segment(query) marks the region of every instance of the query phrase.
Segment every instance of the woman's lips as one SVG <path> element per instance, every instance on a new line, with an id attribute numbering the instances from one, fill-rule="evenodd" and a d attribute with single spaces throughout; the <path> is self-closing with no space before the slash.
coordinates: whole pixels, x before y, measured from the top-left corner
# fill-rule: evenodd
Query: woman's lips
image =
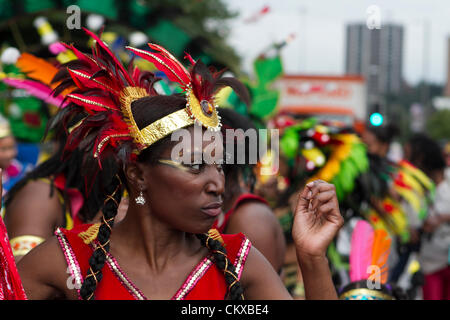
<path id="1" fill-rule="evenodd" d="M 209 205 L 202 208 L 201 211 L 208 215 L 212 217 L 217 217 L 222 211 L 222 202 L 219 202 L 210 204 Z"/>

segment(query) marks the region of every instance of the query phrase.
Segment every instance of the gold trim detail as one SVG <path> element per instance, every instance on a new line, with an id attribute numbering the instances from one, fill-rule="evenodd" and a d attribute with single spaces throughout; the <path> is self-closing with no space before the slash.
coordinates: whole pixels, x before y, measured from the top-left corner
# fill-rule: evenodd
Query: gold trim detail
<path id="1" fill-rule="evenodd" d="M 380 291 L 363 288 L 355 288 L 344 293 L 339 296 L 339 299 L 344 300 L 394 300 L 393 297 Z"/>
<path id="2" fill-rule="evenodd" d="M 92 225 L 87 229 L 88 230 L 79 233 L 78 236 L 82 239 L 85 244 L 89 244 L 96 239 L 98 234 L 101 223 L 96 223 Z"/>
<path id="3" fill-rule="evenodd" d="M 201 125 L 211 130 L 216 131 L 220 130 L 221 125 L 220 122 L 220 117 L 219 117 L 216 109 L 217 107 L 216 105 L 212 105 L 211 102 L 205 100 L 200 102 L 194 94 L 190 86 L 188 86 L 188 90 L 186 92 L 187 106 L 188 112 L 191 116 L 191 118 Z M 206 103 L 208 110 L 203 110 L 202 103 Z"/>
<path id="4" fill-rule="evenodd" d="M 215 240 L 219 241 L 223 246 L 224 242 L 224 241 L 221 235 L 217 229 L 213 228 L 208 231 L 209 238 L 210 237 Z"/>
<path id="5" fill-rule="evenodd" d="M 181 109 L 166 116 L 152 123 L 141 130 L 139 134 L 140 136 L 140 140 L 139 142 L 147 147 L 177 130 L 194 124 L 194 120 L 190 118 L 185 109 Z"/>
<path id="6" fill-rule="evenodd" d="M 45 238 L 40 237 L 31 235 L 22 235 L 24 236 L 20 236 L 10 239 L 10 243 L 12 250 L 14 256 L 21 256 L 25 255 L 31 250 L 41 243 L 45 241 Z"/>

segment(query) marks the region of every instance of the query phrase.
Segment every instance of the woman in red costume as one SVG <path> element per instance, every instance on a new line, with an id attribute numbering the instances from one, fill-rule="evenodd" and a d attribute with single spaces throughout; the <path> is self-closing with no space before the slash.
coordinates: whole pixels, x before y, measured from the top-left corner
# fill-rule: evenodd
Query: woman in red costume
<path id="1" fill-rule="evenodd" d="M 202 125 L 204 132 L 221 128 L 213 98 L 216 91 L 223 86 L 231 86 L 239 93 L 243 87 L 236 80 L 212 74 L 202 63 L 191 60 L 193 67 L 189 72 L 169 53 L 159 46 L 150 44 L 151 51 L 129 48 L 132 52 L 152 62 L 173 81 L 179 82 L 186 95 L 158 96 L 151 86 L 155 80 L 152 74 L 130 67 L 126 70 L 98 37 L 89 33 L 96 41 L 92 56 L 87 56 L 70 47 L 79 58 L 77 63 L 67 65 L 58 75 L 61 90 L 71 86 L 77 87 L 68 97 L 69 105 L 63 109 L 63 121 L 69 119 L 81 109 L 89 110 L 89 114 L 70 134 L 67 146 L 68 152 L 76 148 L 86 151 L 85 166 L 99 165 L 111 156 L 121 164 L 112 184 L 105 186 L 102 223 L 76 227 L 71 230 L 57 229 L 56 237 L 43 242 L 21 259 L 17 267 L 28 299 L 50 299 L 58 297 L 68 299 L 257 299 L 290 299 L 289 295 L 276 272 L 264 257 L 243 234 L 225 235 L 210 229 L 222 206 L 225 180 L 220 161 L 193 163 L 189 159 L 216 149 L 217 141 L 197 143 L 193 138 L 194 124 Z M 326 257 L 326 249 L 343 223 L 333 186 L 322 181 L 316 181 L 307 185 L 299 196 L 292 233 L 305 280 L 306 297 L 312 299 L 337 299 Z M 122 191 L 126 188 L 131 196 L 126 216 L 120 223 L 113 225 Z M 180 150 L 169 136 L 186 128 L 192 140 L 187 141 L 188 148 Z"/>

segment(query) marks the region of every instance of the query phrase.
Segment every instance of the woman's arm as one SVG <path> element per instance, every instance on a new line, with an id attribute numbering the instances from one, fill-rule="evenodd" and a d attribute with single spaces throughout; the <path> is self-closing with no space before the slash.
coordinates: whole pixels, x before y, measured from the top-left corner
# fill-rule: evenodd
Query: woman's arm
<path id="1" fill-rule="evenodd" d="M 293 298 L 290 295 L 282 282 L 280 277 L 266 258 L 258 250 L 258 249 L 252 246 L 249 252 L 241 277 L 241 281 L 244 291 L 244 298 L 247 300 L 289 300 Z"/>
<path id="2" fill-rule="evenodd" d="M 321 180 L 316 180 L 306 185 L 304 189 L 299 195 L 296 209 L 294 213 L 294 222 L 292 232 L 293 239 L 295 244 L 298 262 L 301 270 L 304 283 L 306 299 L 337 299 L 337 294 L 332 279 L 331 274 L 326 256 L 327 248 L 342 226 L 344 222 L 339 210 L 339 206 L 334 185 L 325 182 Z"/>
<path id="3" fill-rule="evenodd" d="M 61 298 L 77 299 L 77 294 L 72 285 L 71 276 L 67 269 L 67 264 L 63 253 L 56 237 L 52 237 L 32 250 L 20 260 L 17 264 L 18 271 L 26 294 L 28 299 L 33 300 L 43 300 Z"/>
<path id="4" fill-rule="evenodd" d="M 19 237 L 28 236 L 32 236 L 41 242 L 53 236 L 53 232 L 57 226 L 61 226 L 63 222 L 62 208 L 58 198 L 57 191 L 50 198 L 50 185 L 41 181 L 30 181 L 17 193 L 10 203 L 5 209 L 5 214 L 4 221 L 8 231 L 8 235 L 12 243 L 17 242 L 13 249 L 15 255 L 16 261 L 19 261 L 24 254 L 19 252 L 24 251 L 20 249 L 21 241 Z"/>
<path id="5" fill-rule="evenodd" d="M 294 215 L 292 234 L 296 248 L 298 262 L 301 269 L 307 299 L 337 299 L 337 294 L 332 279 L 326 255 L 327 248 L 343 224 L 343 219 L 340 213 L 334 186 L 323 181 L 317 180 L 307 185 L 299 195 L 296 209 Z M 244 288 L 244 296 L 248 299 L 291 299 L 280 278 L 267 260 L 256 248 L 252 247 L 249 253 L 242 276 L 241 282 Z"/>

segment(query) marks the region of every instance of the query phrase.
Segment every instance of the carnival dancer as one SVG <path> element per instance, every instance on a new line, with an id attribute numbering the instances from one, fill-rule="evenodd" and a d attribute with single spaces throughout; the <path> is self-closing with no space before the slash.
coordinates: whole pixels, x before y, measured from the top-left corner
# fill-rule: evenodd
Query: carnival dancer
<path id="1" fill-rule="evenodd" d="M 406 152 L 409 160 L 423 170 L 427 175 L 431 177 L 436 185 L 436 191 L 434 201 L 431 207 L 430 213 L 424 222 L 419 255 L 420 266 L 424 274 L 423 297 L 426 300 L 450 300 L 450 267 L 448 263 L 448 255 L 450 248 L 450 202 L 449 198 L 450 186 L 450 171 L 446 166 L 444 154 L 438 143 L 422 133 L 412 136 L 407 145 Z"/>
<path id="2" fill-rule="evenodd" d="M 52 237 L 56 228 L 60 227 L 70 230 L 76 225 L 94 221 L 98 216 L 103 202 L 99 200 L 99 192 L 103 185 L 112 180 L 110 172 L 112 167 L 116 165 L 114 160 L 104 164 L 103 170 L 99 172 L 94 182 L 89 189 L 86 183 L 86 178 L 81 170 L 81 165 L 83 158 L 83 153 L 76 149 L 63 159 L 63 151 L 66 140 L 66 135 L 62 133 L 55 136 L 59 138 L 57 151 L 25 176 L 8 192 L 5 198 L 5 209 L 4 220 L 8 233 L 13 253 L 17 261 L 35 247 L 47 239 Z M 121 209 L 119 219 L 125 214 L 126 210 Z M 127 197 L 120 202 L 126 205 Z"/>
<path id="3" fill-rule="evenodd" d="M 20 260 L 18 267 L 25 290 L 29 299 L 45 299 L 59 296 L 70 299 L 225 299 L 286 299 L 290 297 L 274 269 L 243 234 L 225 235 L 209 230 L 221 209 L 225 178 L 219 163 L 180 161 L 180 155 L 195 157 L 216 142 L 196 144 L 192 138 L 196 123 L 200 124 L 205 132 L 220 129 L 220 123 L 213 99 L 214 91 L 227 84 L 238 90 L 242 88 L 235 79 L 218 78 L 201 63 L 190 59 L 194 66 L 189 73 L 169 52 L 159 46 L 150 43 L 151 51 L 129 48 L 132 52 L 152 62 L 172 80 L 178 82 L 185 91 L 185 95 L 159 96 L 153 92 L 149 74 L 132 67 L 126 70 L 98 37 L 87 31 L 96 40 L 93 55 L 88 57 L 72 47 L 79 59 L 76 64 L 69 64 L 60 72 L 68 77 L 62 77 L 61 89 L 68 85 L 78 87 L 68 97 L 70 104 L 64 108 L 66 119 L 83 109 L 89 110 L 89 115 L 68 135 L 67 152 L 77 148 L 92 156 L 99 167 L 110 156 L 121 164 L 112 184 L 105 186 L 102 224 L 84 225 L 71 230 L 57 229 L 55 238 L 43 242 Z M 307 299 L 336 299 L 336 295 L 326 257 L 326 249 L 343 223 L 333 186 L 322 181 L 315 181 L 308 184 L 300 194 L 292 232 L 304 278 Z M 191 133 L 190 148 L 175 153 L 178 157 L 173 158 L 174 142 L 169 140 L 171 134 L 185 128 Z M 131 201 L 125 218 L 114 227 L 114 219 L 124 187 L 129 191 Z M 68 286 L 67 269 L 71 274 L 74 286 Z M 83 165 L 92 164 L 87 156 Z"/>
<path id="4" fill-rule="evenodd" d="M 392 235 L 392 248 L 389 262 L 392 266 L 389 279 L 392 283 L 396 283 L 412 263 L 418 264 L 416 256 L 421 244 L 422 226 L 432 203 L 435 190 L 435 185 L 427 174 L 405 159 L 388 159 L 388 153 L 391 144 L 397 133 L 396 126 L 390 124 L 380 127 L 368 126 L 362 138 L 368 146 L 370 169 L 364 179 L 368 182 L 362 186 L 367 196 L 365 201 L 370 205 L 371 209 L 366 212 L 366 219 L 377 229 L 382 228 Z M 414 273 L 421 273 L 420 268 L 415 268 Z M 411 276 L 411 280 L 418 277 L 408 273 L 407 276 Z"/>

